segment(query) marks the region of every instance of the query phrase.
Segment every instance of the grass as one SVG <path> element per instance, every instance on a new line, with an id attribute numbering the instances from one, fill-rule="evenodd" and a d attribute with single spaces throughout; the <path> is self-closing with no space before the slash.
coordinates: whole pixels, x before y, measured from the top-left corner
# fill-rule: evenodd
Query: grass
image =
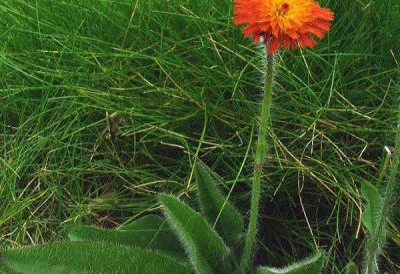
<path id="1" fill-rule="evenodd" d="M 0 245 L 9 247 L 61 240 L 65 226 L 74 222 L 112 227 L 121 225 L 158 207 L 155 194 L 164 192 L 193 197 L 193 161 L 198 156 L 225 179 L 227 192 L 238 179 L 231 199 L 245 214 L 249 206 L 249 188 L 253 164 L 253 148 L 247 158 L 246 153 L 253 131 L 254 117 L 259 110 L 262 64 L 258 48 L 241 36 L 240 29 L 231 23 L 232 1 L 207 0 L 203 1 L 179 0 L 162 1 L 110 0 L 47 0 L 25 1 L 4 0 L 0 4 L 0 159 Z M 363 232 L 359 230 L 361 198 L 360 183 L 366 180 L 376 182 L 386 153 L 384 147 L 393 145 L 395 121 L 399 103 L 399 63 L 400 7 L 396 0 L 379 1 L 375 0 L 328 0 L 320 2 L 334 10 L 336 18 L 332 31 L 315 49 L 281 53 L 278 59 L 278 69 L 271 113 L 273 127 L 268 133 L 273 142 L 263 180 L 263 201 L 258 262 L 279 266 L 310 253 L 319 246 L 328 252 L 327 273 L 338 273 L 350 258 L 361 264 Z M 381 262 L 388 273 L 400 271 L 399 207 L 397 202 L 391 224 L 391 238 Z"/>

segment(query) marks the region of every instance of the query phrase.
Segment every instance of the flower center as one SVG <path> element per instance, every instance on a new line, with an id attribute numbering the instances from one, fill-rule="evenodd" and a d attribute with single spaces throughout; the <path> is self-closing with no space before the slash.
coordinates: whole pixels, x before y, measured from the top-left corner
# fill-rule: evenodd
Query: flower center
<path id="1" fill-rule="evenodd" d="M 278 14 L 281 15 L 286 15 L 289 10 L 289 4 L 285 3 L 283 3 L 280 7 L 278 11 Z"/>

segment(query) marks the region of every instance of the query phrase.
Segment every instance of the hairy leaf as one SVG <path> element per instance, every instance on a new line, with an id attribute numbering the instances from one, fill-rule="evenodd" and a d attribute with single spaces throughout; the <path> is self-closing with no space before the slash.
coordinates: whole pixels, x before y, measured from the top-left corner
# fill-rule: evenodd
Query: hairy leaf
<path id="1" fill-rule="evenodd" d="M 239 243 L 243 232 L 243 219 L 239 212 L 233 207 L 217 189 L 218 177 L 204 164 L 198 161 L 195 166 L 195 172 L 200 203 L 205 216 L 212 226 L 216 221 L 215 229 L 221 236 L 229 246 L 234 247 Z"/>
<path id="2" fill-rule="evenodd" d="M 375 238 L 379 238 L 378 239 L 379 246 L 383 246 L 386 241 L 386 231 L 380 231 L 381 222 L 383 205 L 383 200 L 376 187 L 368 182 L 363 182 L 361 190 L 365 198 L 367 203 L 367 207 L 362 216 L 362 221 L 364 225 L 367 229 L 371 236 L 371 240 Z"/>
<path id="3" fill-rule="evenodd" d="M 215 231 L 200 214 L 176 198 L 168 195 L 160 195 L 160 199 L 164 208 L 166 216 L 172 227 L 174 227 L 177 233 L 191 258 L 192 262 L 197 273 L 203 274 L 216 273 L 220 274 L 227 273 L 233 273 L 230 252 L 222 240 Z"/>
<path id="4" fill-rule="evenodd" d="M 155 215 L 148 215 L 126 226 L 121 230 L 111 230 L 88 226 L 76 226 L 71 228 L 68 232 L 68 237 L 74 241 L 96 241 L 107 242 L 121 245 L 142 247 L 145 248 L 160 249 L 172 255 L 177 255 L 181 256 L 184 255 L 184 251 L 179 241 L 166 221 L 159 216 Z"/>
<path id="5" fill-rule="evenodd" d="M 349 262 L 346 267 L 345 270 L 345 274 L 356 274 L 360 273 L 358 271 L 358 269 L 355 263 L 353 262 Z"/>
<path id="6" fill-rule="evenodd" d="M 293 274 L 320 274 L 322 270 L 324 262 L 324 256 L 322 252 L 320 252 L 315 255 L 299 262 L 294 263 L 288 266 L 283 268 L 263 267 L 258 268 L 256 274 L 274 274 L 278 273 Z"/>
<path id="7" fill-rule="evenodd" d="M 175 273 L 187 274 L 193 272 L 190 267 L 186 264 L 160 252 L 144 249 L 118 246 L 106 243 L 84 242 L 60 242 L 32 247 L 17 249 L 12 249 L 3 251 L 0 258 L 9 268 L 23 274 L 111 274 L 115 273 L 122 274 L 136 274 Z"/>
<path id="8" fill-rule="evenodd" d="M 123 230 L 135 230 L 150 227 L 160 226 L 164 224 L 166 221 L 161 216 L 153 214 L 149 214 L 142 217 L 128 224 L 123 227 Z"/>

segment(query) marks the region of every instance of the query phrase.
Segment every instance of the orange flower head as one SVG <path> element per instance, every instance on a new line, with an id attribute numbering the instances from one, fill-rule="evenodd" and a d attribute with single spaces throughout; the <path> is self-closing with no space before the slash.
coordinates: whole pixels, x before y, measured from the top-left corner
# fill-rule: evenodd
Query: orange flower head
<path id="1" fill-rule="evenodd" d="M 319 4 L 311 0 L 234 0 L 234 23 L 237 25 L 246 24 L 242 31 L 245 37 L 253 37 L 254 42 L 259 42 L 268 43 L 268 52 L 275 53 L 279 47 L 296 49 L 298 46 L 302 48 L 307 47 L 313 47 L 318 43 L 313 39 L 316 37 L 320 39 L 330 30 L 331 24 L 334 18 L 334 13 L 328 9 L 319 7 Z"/>

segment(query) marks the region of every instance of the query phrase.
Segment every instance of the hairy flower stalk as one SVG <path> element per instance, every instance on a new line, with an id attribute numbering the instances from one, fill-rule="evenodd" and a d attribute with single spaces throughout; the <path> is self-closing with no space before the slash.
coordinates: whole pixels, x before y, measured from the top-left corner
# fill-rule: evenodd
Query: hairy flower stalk
<path id="1" fill-rule="evenodd" d="M 257 142 L 255 162 L 252 186 L 250 217 L 248 231 L 246 236 L 245 249 L 243 255 L 241 267 L 244 274 L 246 269 L 250 267 L 254 247 L 256 238 L 257 222 L 258 218 L 261 182 L 262 171 L 265 161 L 268 144 L 266 140 L 266 136 L 270 114 L 270 109 L 272 97 L 272 88 L 274 72 L 274 55 L 266 53 L 267 57 L 267 66 L 265 74 L 264 91 L 261 113 L 259 121 L 259 133 Z"/>
<path id="2" fill-rule="evenodd" d="M 234 23 L 237 25 L 246 25 L 242 30 L 244 37 L 252 37 L 255 43 L 264 43 L 267 56 L 267 67 L 265 77 L 264 94 L 259 122 L 259 132 L 256 151 L 256 155 L 252 188 L 251 205 L 249 225 L 247 232 L 244 251 L 240 266 L 241 273 L 250 273 L 247 271 L 251 268 L 256 238 L 257 224 L 259 209 L 262 169 L 265 162 L 266 154 L 268 148 L 266 139 L 266 135 L 270 113 L 271 98 L 274 67 L 274 55 L 279 48 L 287 49 L 294 49 L 307 47 L 312 48 L 317 44 L 315 38 L 323 38 L 326 32 L 330 31 L 331 23 L 334 18 L 334 13 L 328 9 L 320 7 L 317 2 L 310 0 L 234 0 Z"/>

